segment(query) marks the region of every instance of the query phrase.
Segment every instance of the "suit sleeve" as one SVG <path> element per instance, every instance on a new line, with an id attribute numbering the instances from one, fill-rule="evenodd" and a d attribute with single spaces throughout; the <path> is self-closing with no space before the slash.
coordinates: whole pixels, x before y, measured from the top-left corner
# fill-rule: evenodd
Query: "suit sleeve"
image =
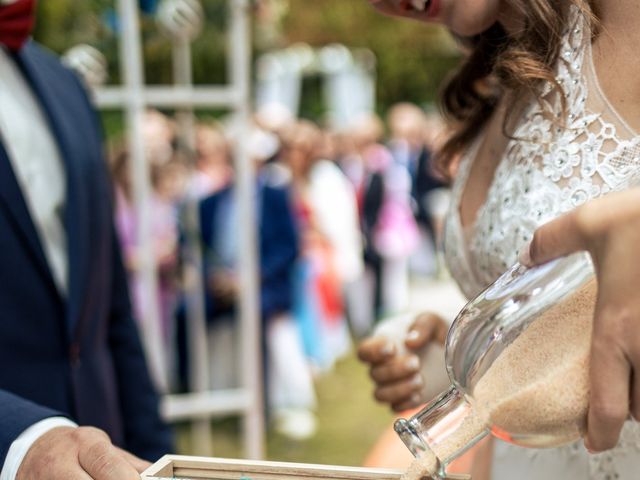
<path id="1" fill-rule="evenodd" d="M 126 449 L 146 460 L 154 461 L 173 450 L 173 438 L 169 428 L 161 419 L 159 413 L 159 398 L 152 383 L 137 329 L 132 316 L 125 271 L 122 262 L 119 246 L 114 231 L 112 236 L 113 250 L 113 267 L 112 306 L 109 339 L 119 387 L 121 408 L 124 417 Z"/>
<path id="2" fill-rule="evenodd" d="M 4 463 L 9 449 L 12 443 L 29 427 L 45 419 L 52 417 L 65 415 L 50 409 L 41 406 L 10 393 L 4 390 L 0 390 L 0 468 Z"/>
<path id="3" fill-rule="evenodd" d="M 288 191 L 284 190 L 274 191 L 271 197 L 271 210 L 264 215 L 264 221 L 272 224 L 268 226 L 263 225 L 263 229 L 270 232 L 270 238 L 266 239 L 264 247 L 269 248 L 269 252 L 261 252 L 261 283 L 266 283 L 273 279 L 289 275 L 292 266 L 299 254 L 299 242 Z M 265 197 L 263 208 L 267 208 L 268 204 Z"/>
<path id="4" fill-rule="evenodd" d="M 127 276 L 123 265 L 122 256 L 113 221 L 109 221 L 111 248 L 111 297 L 108 339 L 117 380 L 120 404 L 124 426 L 125 448 L 134 454 L 146 460 L 155 461 L 164 455 L 173 451 L 173 441 L 171 430 L 162 421 L 159 414 L 159 398 L 150 377 L 138 331 L 133 316 L 129 296 Z M 74 79 L 89 108 L 93 113 L 94 128 L 98 135 L 103 136 L 102 125 L 97 113 L 92 107 L 84 89 L 78 78 L 73 74 L 69 77 Z M 109 176 L 105 161 L 103 174 L 108 182 Z M 109 210 L 110 218 L 114 219 L 112 198 Z"/>
<path id="5" fill-rule="evenodd" d="M 173 439 L 171 431 L 162 421 L 159 414 L 159 398 L 150 377 L 138 331 L 133 316 L 129 296 L 127 276 L 123 265 L 121 249 L 117 237 L 113 220 L 109 224 L 110 229 L 112 257 L 112 277 L 109 328 L 109 340 L 112 358 L 116 373 L 120 404 L 124 425 L 125 443 L 124 447 L 132 453 L 144 459 L 154 461 L 164 455 L 173 451 Z M 69 75 L 77 84 L 79 93 L 84 96 L 88 108 L 92 111 L 95 131 L 103 138 L 102 125 L 97 113 L 93 108 L 80 80 L 73 74 Z M 104 162 L 105 182 L 110 177 Z M 110 209 L 110 218 L 114 218 L 112 198 Z"/>

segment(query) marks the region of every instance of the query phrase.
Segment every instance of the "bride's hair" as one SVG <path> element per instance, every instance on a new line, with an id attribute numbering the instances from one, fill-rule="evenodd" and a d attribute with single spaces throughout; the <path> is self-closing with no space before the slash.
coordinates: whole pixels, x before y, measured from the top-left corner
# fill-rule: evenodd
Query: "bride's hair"
<path id="1" fill-rule="evenodd" d="M 469 51 L 466 59 L 445 86 L 441 98 L 441 109 L 453 128 L 453 132 L 440 151 L 438 165 L 444 175 L 449 176 L 450 166 L 455 158 L 470 145 L 488 121 L 501 98 L 509 93 L 507 111 L 515 113 L 518 100 L 534 95 L 542 82 L 548 82 L 556 89 L 561 91 L 562 87 L 555 80 L 554 67 L 558 59 L 563 33 L 568 26 L 569 4 L 578 6 L 593 22 L 597 22 L 596 0 L 505 0 L 512 10 L 521 17 L 521 29 L 509 35 L 500 24 L 496 24 L 483 33 L 471 38 L 461 39 L 463 45 Z M 504 127 L 506 132 L 510 118 L 506 118 Z"/>

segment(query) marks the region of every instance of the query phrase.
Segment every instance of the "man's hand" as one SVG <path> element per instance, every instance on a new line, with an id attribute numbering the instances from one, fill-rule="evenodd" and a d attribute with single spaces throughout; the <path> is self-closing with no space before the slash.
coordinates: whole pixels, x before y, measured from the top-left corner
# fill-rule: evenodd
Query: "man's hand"
<path id="1" fill-rule="evenodd" d="M 370 365 L 370 375 L 375 384 L 374 397 L 380 402 L 390 404 L 393 410 L 399 412 L 414 408 L 424 402 L 421 393 L 423 389 L 425 380 L 420 373 L 420 357 L 415 353 L 434 341 L 444 346 L 448 329 L 447 323 L 439 316 L 430 313 L 426 313 L 419 316 L 410 328 L 404 343 L 410 352 L 406 354 L 399 354 L 387 338 L 380 336 L 375 336 L 363 341 L 358 348 L 358 355 L 360 360 Z"/>
<path id="2" fill-rule="evenodd" d="M 16 480 L 140 480 L 140 475 L 150 464 L 125 451 L 113 446 L 107 434 L 100 430 L 88 427 L 73 428 L 63 427 L 53 429 L 45 434 L 36 441 L 26 455 L 17 473 Z"/>
<path id="3" fill-rule="evenodd" d="M 233 304 L 237 298 L 238 292 L 238 284 L 237 279 L 234 273 L 230 271 L 220 271 L 209 278 L 208 286 L 211 293 L 213 295 L 219 300 L 228 304 Z"/>
<path id="4" fill-rule="evenodd" d="M 597 199 L 582 206 L 572 212 L 541 227 L 536 233 L 529 249 L 524 252 L 522 263 L 532 265 L 540 264 L 561 256 L 583 250 L 589 251 L 593 259 L 598 279 L 598 296 L 594 321 L 590 376 L 591 386 L 588 428 L 585 445 L 591 452 L 600 452 L 616 446 L 623 425 L 630 413 L 636 420 L 640 420 L 640 296 L 637 289 L 640 284 L 640 189 L 636 188 Z"/>

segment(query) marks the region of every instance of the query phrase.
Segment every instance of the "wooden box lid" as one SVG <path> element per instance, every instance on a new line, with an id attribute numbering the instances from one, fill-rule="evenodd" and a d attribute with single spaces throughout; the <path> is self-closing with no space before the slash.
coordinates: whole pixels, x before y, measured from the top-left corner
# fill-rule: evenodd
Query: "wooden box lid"
<path id="1" fill-rule="evenodd" d="M 142 474 L 142 480 L 277 480 L 315 480 L 324 479 L 347 480 L 396 480 L 400 479 L 402 472 L 394 470 L 374 469 L 290 463 L 240 460 L 198 457 L 178 456 L 169 455 L 162 458 Z M 449 480 L 471 480 L 465 476 L 451 476 Z"/>

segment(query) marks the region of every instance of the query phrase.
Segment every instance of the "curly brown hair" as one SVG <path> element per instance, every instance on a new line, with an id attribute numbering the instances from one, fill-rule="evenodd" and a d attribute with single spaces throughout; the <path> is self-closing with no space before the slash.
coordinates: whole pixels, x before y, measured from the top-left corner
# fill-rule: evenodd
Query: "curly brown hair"
<path id="1" fill-rule="evenodd" d="M 521 27 L 515 32 L 508 33 L 499 22 L 475 37 L 460 39 L 469 52 L 465 60 L 446 85 L 441 96 L 441 109 L 452 127 L 452 134 L 439 153 L 438 166 L 442 173 L 449 176 L 451 164 L 458 155 L 468 147 L 489 120 L 502 98 L 509 92 L 507 111 L 517 112 L 516 104 L 521 100 L 535 95 L 542 83 L 548 82 L 555 89 L 561 91 L 562 87 L 555 81 L 554 68 L 559 56 L 563 34 L 568 25 L 569 5 L 575 5 L 590 18 L 593 28 L 598 24 L 596 0 L 571 0 L 567 2 L 556 0 L 505 0 L 509 7 L 521 17 Z M 511 118 L 507 117 L 503 126 L 506 136 Z"/>

